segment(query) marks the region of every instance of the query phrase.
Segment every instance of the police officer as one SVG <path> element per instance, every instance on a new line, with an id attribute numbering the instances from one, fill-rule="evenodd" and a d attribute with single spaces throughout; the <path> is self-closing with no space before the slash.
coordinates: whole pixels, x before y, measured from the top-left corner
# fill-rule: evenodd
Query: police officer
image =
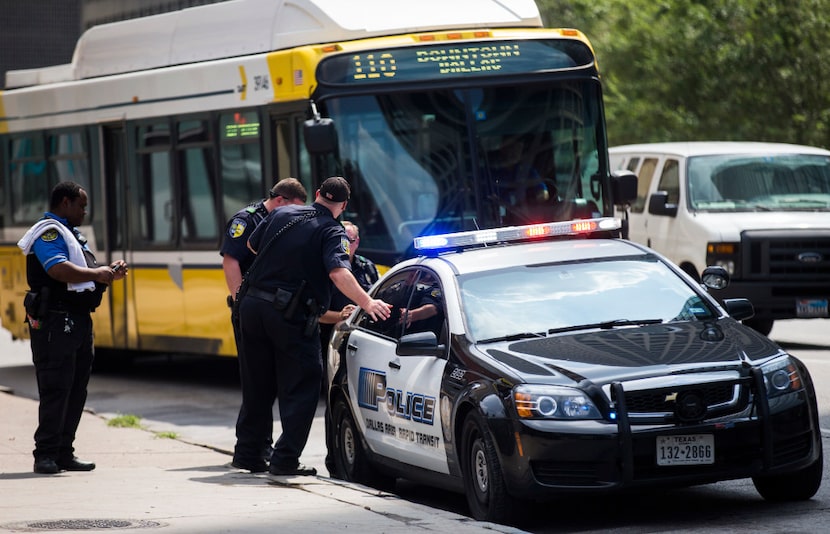
<path id="1" fill-rule="evenodd" d="M 317 192 L 314 204 L 308 207 L 290 206 L 271 212 L 253 233 L 249 241 L 250 250 L 262 255 L 248 273 L 246 291 L 240 295 L 240 326 L 243 349 L 248 364 L 243 381 L 243 403 L 247 409 L 237 423 L 234 459 L 255 464 L 261 449 L 261 437 L 270 423 L 273 398 L 278 397 L 282 432 L 271 455 L 269 472 L 276 475 L 315 475 L 316 469 L 299 464 L 299 459 L 307 440 L 319 397 L 322 372 L 318 324 L 319 316 L 329 307 L 332 283 L 348 298 L 362 307 L 374 319 L 389 317 L 389 304 L 373 299 L 362 289 L 350 270 L 349 241 L 343 227 L 336 219 L 345 210 L 350 194 L 350 187 L 343 177 L 332 177 L 323 182 Z"/>
<path id="2" fill-rule="evenodd" d="M 273 210 L 279 207 L 293 204 L 302 206 L 307 200 L 307 191 L 300 181 L 294 178 L 286 178 L 277 182 L 270 190 L 268 198 L 251 204 L 236 213 L 228 222 L 224 240 L 220 253 L 223 257 L 223 270 L 227 286 L 229 290 L 228 305 L 234 310 L 233 304 L 244 275 L 253 263 L 255 256 L 247 247 L 248 239 L 258 224 Z M 242 353 L 238 325 L 238 318 L 232 310 L 231 322 L 233 327 L 240 368 L 240 374 L 243 378 L 247 374 L 242 370 L 246 363 Z M 267 467 L 262 460 L 250 465 L 234 459 L 231 464 L 239 468 L 260 472 L 264 471 Z M 263 437 L 263 453 L 265 460 L 271 455 L 272 433 L 270 428 Z M 240 417 L 246 408 L 244 402 L 240 408 Z"/>
<path id="3" fill-rule="evenodd" d="M 307 191 L 300 181 L 294 178 L 284 178 L 276 183 L 269 192 L 269 198 L 251 204 L 234 214 L 227 224 L 225 238 L 220 253 L 223 257 L 223 270 L 231 298 L 235 298 L 243 277 L 253 262 L 255 255 L 247 248 L 247 242 L 251 234 L 256 227 L 273 209 L 290 204 L 303 205 L 307 202 Z"/>
<path id="4" fill-rule="evenodd" d="M 86 399 L 93 358 L 93 327 L 91 313 L 100 303 L 105 288 L 115 280 L 123 279 L 127 272 L 127 263 L 119 260 L 108 266 L 99 266 L 77 227 L 84 221 L 88 199 L 87 192 L 74 182 L 60 182 L 52 190 L 49 210 L 21 239 L 18 245 L 27 256 L 27 278 L 30 288 L 24 301 L 26 309 L 39 396 L 39 422 L 35 434 L 34 473 L 53 474 L 63 471 L 92 471 L 96 464 L 75 458 L 73 444 Z"/>
<path id="5" fill-rule="evenodd" d="M 367 291 L 379 278 L 379 274 L 376 265 L 369 259 L 355 253 L 360 243 L 359 227 L 350 221 L 343 221 L 342 224 L 346 232 L 349 242 L 349 253 L 352 273 L 362 288 Z M 355 308 L 354 303 L 335 287 L 332 292 L 330 307 L 320 318 L 321 344 L 324 362 L 326 357 L 326 347 L 330 338 L 335 324 L 348 318 Z"/>

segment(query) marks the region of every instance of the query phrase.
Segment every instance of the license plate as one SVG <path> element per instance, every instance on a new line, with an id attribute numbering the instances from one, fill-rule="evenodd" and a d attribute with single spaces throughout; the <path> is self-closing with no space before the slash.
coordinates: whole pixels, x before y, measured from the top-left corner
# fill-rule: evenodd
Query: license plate
<path id="1" fill-rule="evenodd" d="M 658 466 L 695 465 L 713 464 L 715 456 L 714 438 L 712 434 L 699 434 L 695 435 L 685 435 L 657 436 L 656 458 Z"/>
<path id="2" fill-rule="evenodd" d="M 828 299 L 799 299 L 796 303 L 796 315 L 803 318 L 828 317 Z"/>

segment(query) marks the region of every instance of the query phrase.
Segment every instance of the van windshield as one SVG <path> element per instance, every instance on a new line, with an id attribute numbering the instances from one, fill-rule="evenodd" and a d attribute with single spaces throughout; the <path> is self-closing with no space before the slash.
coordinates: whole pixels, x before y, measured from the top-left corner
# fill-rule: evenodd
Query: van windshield
<path id="1" fill-rule="evenodd" d="M 738 155 L 701 156 L 690 158 L 688 164 L 688 193 L 692 209 L 711 211 L 774 211 L 791 210 L 830 211 L 830 160 L 827 156 L 794 154 L 772 155 Z"/>

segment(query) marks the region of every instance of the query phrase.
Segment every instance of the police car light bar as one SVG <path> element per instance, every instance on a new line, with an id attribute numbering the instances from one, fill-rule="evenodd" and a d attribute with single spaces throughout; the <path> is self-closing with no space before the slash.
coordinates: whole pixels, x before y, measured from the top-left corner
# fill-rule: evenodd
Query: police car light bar
<path id="1" fill-rule="evenodd" d="M 415 249 L 423 251 L 436 251 L 516 241 L 524 241 L 530 239 L 589 234 L 594 232 L 620 230 L 622 221 L 618 218 L 605 217 L 601 218 L 555 222 L 472 231 L 418 237 L 413 240 Z"/>

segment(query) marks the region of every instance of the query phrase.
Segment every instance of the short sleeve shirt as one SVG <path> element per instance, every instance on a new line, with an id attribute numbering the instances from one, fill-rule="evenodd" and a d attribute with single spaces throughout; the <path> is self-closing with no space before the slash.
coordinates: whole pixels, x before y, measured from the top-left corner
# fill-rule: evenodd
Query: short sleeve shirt
<path id="1" fill-rule="evenodd" d="M 264 266 L 249 274 L 249 283 L 257 288 L 268 291 L 280 288 L 293 291 L 299 287 L 302 281 L 306 282 L 306 290 L 325 308 L 329 307 L 332 285 L 328 275 L 333 269 L 342 267 L 351 270 L 351 266 L 348 253 L 350 244 L 345 230 L 326 207 L 316 203 L 311 206 L 286 206 L 273 210 L 254 231 L 249 240 L 251 247 L 265 256 L 260 261 Z M 277 241 L 269 245 L 272 238 L 291 221 L 299 218 L 303 219 L 277 237 Z"/>
<path id="2" fill-rule="evenodd" d="M 33 244 L 32 249 L 45 271 L 58 264 L 69 261 L 69 251 L 68 246 L 63 237 L 57 230 L 49 229 L 38 237 Z M 77 229 L 70 227 L 67 220 L 51 213 L 47 212 L 44 218 L 51 218 L 69 228 L 76 235 L 80 235 Z M 82 242 L 82 248 L 87 252 L 89 249 L 84 240 L 78 240 Z"/>
<path id="3" fill-rule="evenodd" d="M 247 242 L 254 230 L 268 214 L 263 201 L 259 201 L 244 208 L 236 213 L 228 222 L 222 247 L 219 253 L 223 256 L 227 255 L 235 259 L 239 262 L 242 274 L 246 273 L 255 259 L 255 255 L 248 249 Z"/>

